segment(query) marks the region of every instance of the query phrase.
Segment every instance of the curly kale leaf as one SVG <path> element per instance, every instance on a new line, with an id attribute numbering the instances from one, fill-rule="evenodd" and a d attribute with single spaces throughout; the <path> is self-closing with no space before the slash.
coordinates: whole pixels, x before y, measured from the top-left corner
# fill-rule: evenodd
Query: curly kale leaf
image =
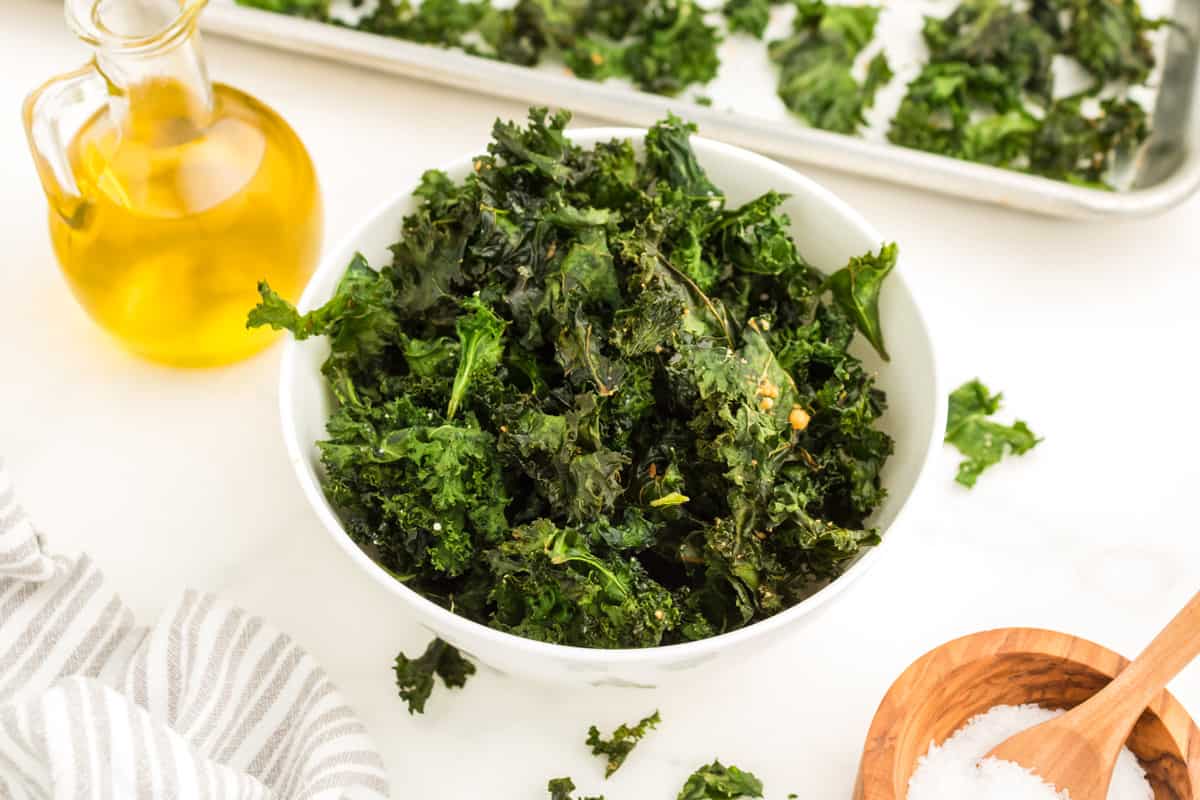
<path id="1" fill-rule="evenodd" d="M 1054 103 L 1032 135 L 1029 150 L 1030 169 L 1035 173 L 1058 179 L 1107 189 L 1104 180 L 1117 158 L 1130 156 L 1149 136 L 1149 123 L 1145 109 L 1134 100 L 1109 99 L 1102 101 L 1100 115 L 1088 115 L 1082 112 L 1082 98 L 1067 98 Z"/>
<path id="2" fill-rule="evenodd" d="M 397 655 L 394 666 L 395 678 L 400 696 L 408 705 L 410 714 L 424 712 L 426 703 L 433 689 L 435 676 L 440 677 L 446 688 L 461 688 L 476 671 L 476 666 L 464 658 L 458 650 L 439 638 L 434 638 L 420 657 L 411 659 L 402 652 Z"/>
<path id="3" fill-rule="evenodd" d="M 376 548 L 388 567 L 402 574 L 424 570 L 451 577 L 465 573 L 483 547 L 503 535 L 508 498 L 497 460 L 494 437 L 477 428 L 448 425 L 402 425 L 420 414 L 414 408 L 374 407 L 362 413 L 344 405 L 330 421 L 330 440 L 318 443 L 327 475 L 325 488 L 332 501 L 343 509 L 350 535 L 361 543 Z M 396 411 L 410 417 L 406 421 L 395 420 Z"/>
<path id="4" fill-rule="evenodd" d="M 1016 162 L 1029 152 L 1032 142 L 1040 127 L 1037 119 L 1026 111 L 1014 109 L 1001 114 L 984 117 L 967 125 L 963 132 L 962 157 L 979 163 L 1003 166 Z"/>
<path id="5" fill-rule="evenodd" d="M 974 67 L 990 66 L 1000 71 L 1009 85 L 1025 90 L 1045 103 L 1050 100 L 1053 90 L 1052 60 L 1057 48 L 1056 40 L 1028 13 L 1016 10 L 1007 0 L 965 0 L 944 19 L 927 17 L 922 32 L 933 63 L 964 63 Z"/>
<path id="6" fill-rule="evenodd" d="M 963 62 L 929 63 L 909 85 L 900 107 L 892 120 L 888 135 L 889 139 L 896 144 L 954 157 L 965 158 L 967 132 L 980 107 L 1001 114 L 1013 111 L 1024 111 L 1021 97 L 1002 71 L 993 65 L 974 66 Z"/>
<path id="7" fill-rule="evenodd" d="M 1022 455 L 1037 445 L 1040 441 L 1023 421 L 1018 420 L 1011 426 L 1003 425 L 987 418 L 999 411 L 1002 397 L 1000 393 L 991 395 L 986 387 L 976 379 L 962 385 L 950 395 L 948 420 L 945 441 L 955 446 L 967 459 L 960 464 L 956 481 L 969 488 L 973 487 L 982 472 L 1000 461 L 1007 454 Z"/>
<path id="8" fill-rule="evenodd" d="M 1115 82 L 1137 84 L 1146 82 L 1155 66 L 1155 55 L 1147 33 L 1172 23 L 1165 19 L 1145 18 L 1138 0 L 1048 0 L 1056 13 L 1065 13 L 1068 23 L 1065 27 L 1065 53 L 1074 57 L 1090 72 L 1099 85 Z"/>
<path id="9" fill-rule="evenodd" d="M 893 243 L 882 247 L 877 256 L 870 253 L 850 259 L 846 267 L 831 275 L 827 280 L 827 285 L 835 300 L 853 319 L 857 327 L 885 360 L 890 360 L 884 344 L 879 314 L 879 296 L 884 280 L 895 266 L 898 252 L 897 246 Z"/>
<path id="10" fill-rule="evenodd" d="M 690 143 L 690 136 L 698 131 L 694 124 L 684 122 L 672 114 L 667 119 L 651 128 L 646 137 L 646 165 L 648 170 L 664 183 L 693 197 L 701 197 L 719 194 L 696 157 Z"/>
<path id="11" fill-rule="evenodd" d="M 719 64 L 716 48 L 720 41 L 719 31 L 704 20 L 704 10 L 692 0 L 652 0 L 645 4 L 645 9 L 631 30 L 632 42 L 625 53 L 625 65 L 631 79 L 639 87 L 651 92 L 673 96 L 692 84 L 706 84 L 716 76 Z"/>
<path id="12" fill-rule="evenodd" d="M 551 779 L 548 783 L 547 788 L 550 796 L 550 800 L 572 800 L 572 794 L 576 788 L 572 779 L 568 777 Z M 580 796 L 577 800 L 604 800 L 603 796 L 586 797 Z"/>
<path id="13" fill-rule="evenodd" d="M 790 219 L 779 210 L 787 198 L 773 190 L 735 209 L 723 210 L 707 229 L 708 245 L 720 254 L 721 258 L 741 273 L 781 276 L 788 276 L 808 269 L 789 234 Z"/>
<path id="14" fill-rule="evenodd" d="M 739 31 L 747 33 L 758 39 L 762 39 L 769 21 L 772 6 L 779 4 L 783 0 L 726 0 L 721 11 L 728 21 L 729 29 L 735 32 Z"/>
<path id="15" fill-rule="evenodd" d="M 446 416 L 448 420 L 453 418 L 465 396 L 473 376 L 491 372 L 499 365 L 503 354 L 502 338 L 506 323 L 478 298 L 473 296 L 463 302 L 464 313 L 456 320 L 455 327 L 460 343 L 460 357 L 451 390 Z"/>
<path id="16" fill-rule="evenodd" d="M 443 172 L 432 170 L 425 173 L 415 194 L 420 198 L 434 198 L 433 202 L 428 201 L 403 221 L 400 240 L 391 247 L 393 263 L 383 271 L 394 286 L 396 310 L 407 315 L 418 316 L 452 312 L 457 308 L 453 298 L 468 279 L 461 270 L 471 229 L 478 224 L 478 198 L 472 185 L 454 186 Z"/>
<path id="17" fill-rule="evenodd" d="M 607 758 L 605 773 L 606 778 L 615 773 L 623 764 L 630 753 L 646 734 L 661 722 L 660 712 L 656 711 L 632 726 L 622 724 L 616 728 L 609 739 L 601 738 L 599 729 L 594 725 L 589 728 L 586 743 L 592 750 L 593 755 L 603 756 Z"/>
<path id="18" fill-rule="evenodd" d="M 717 760 L 710 764 L 702 766 L 689 777 L 677 796 L 677 800 L 736 800 L 740 798 L 760 798 L 764 795 L 762 782 L 752 773 L 744 771 L 733 765 L 726 767 Z"/>
<path id="19" fill-rule="evenodd" d="M 258 283 L 261 301 L 248 315 L 247 328 L 268 326 L 275 330 L 289 330 L 298 341 L 319 335 L 329 336 L 341 350 L 368 348 L 374 353 L 388 340 L 380 331 L 392 334 L 396 328 L 390 319 L 391 305 L 394 301 L 394 287 L 371 268 L 362 254 L 355 254 L 335 290 L 333 298 L 323 306 L 311 312 L 300 314 L 293 305 L 272 290 L 265 281 Z"/>
<path id="20" fill-rule="evenodd" d="M 386 36 L 448 47 L 463 45 L 464 38 L 479 25 L 481 21 L 491 10 L 490 1 L 484 0 L 475 2 L 459 0 L 420 0 L 415 6 L 408 0 L 379 0 L 373 11 L 360 19 L 354 26 L 360 30 Z"/>
<path id="21" fill-rule="evenodd" d="M 496 608 L 494 627 L 529 638 L 575 645 L 599 647 L 652 646 L 662 639 L 663 632 L 679 624 L 679 613 L 670 594 L 651 578 L 637 559 L 593 546 L 580 529 L 560 528 L 546 520 L 540 520 L 514 531 L 512 539 L 491 552 L 489 567 L 495 579 L 490 597 Z"/>
<path id="22" fill-rule="evenodd" d="M 855 60 L 872 39 L 880 11 L 878 6 L 829 5 L 821 0 L 798 0 L 792 33 L 788 38 L 772 41 L 768 48 L 770 59 L 780 67 L 778 94 L 788 108 L 816 127 L 842 133 L 854 133 L 864 121 L 864 110 L 873 105 L 876 90 L 891 80 L 892 73 L 885 56 L 881 53 L 870 63 L 866 80 L 861 85 L 852 73 Z"/>
<path id="23" fill-rule="evenodd" d="M 642 5 L 621 38 L 582 30 L 573 47 L 564 54 L 565 63 L 576 75 L 593 80 L 603 80 L 610 77 L 626 77 L 642 90 L 674 97 L 692 83 L 706 84 L 716 76 L 719 65 L 717 47 L 721 41 L 719 31 L 705 21 L 703 9 L 692 0 L 651 0 Z"/>

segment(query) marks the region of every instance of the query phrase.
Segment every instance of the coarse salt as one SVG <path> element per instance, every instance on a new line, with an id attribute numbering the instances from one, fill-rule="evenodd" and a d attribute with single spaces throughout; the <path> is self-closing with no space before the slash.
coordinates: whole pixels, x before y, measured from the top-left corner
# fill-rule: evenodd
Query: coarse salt
<path id="1" fill-rule="evenodd" d="M 916 770 L 910 779 L 907 800 L 1070 800 L 1067 791 L 1059 791 L 1016 763 L 984 757 L 988 752 L 1013 735 L 1064 713 L 1060 710 L 1050 710 L 1034 705 L 1007 706 L 1001 705 L 971 719 L 940 746 L 931 743 L 928 753 L 920 759 Z M 1107 796 L 1107 800 L 1153 800 L 1153 791 L 1140 764 L 1128 748 L 1121 749 Z"/>

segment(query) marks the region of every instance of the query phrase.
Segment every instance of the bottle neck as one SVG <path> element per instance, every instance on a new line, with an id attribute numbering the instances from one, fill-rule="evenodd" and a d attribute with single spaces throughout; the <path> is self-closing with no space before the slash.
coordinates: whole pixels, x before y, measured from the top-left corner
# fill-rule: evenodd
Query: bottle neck
<path id="1" fill-rule="evenodd" d="M 96 58 L 98 68 L 108 81 L 112 90 L 109 100 L 110 114 L 124 132 L 137 138 L 145 138 L 153 133 L 157 135 L 170 127 L 173 137 L 190 138 L 189 131 L 201 132 L 211 124 L 213 110 L 213 92 L 195 34 L 167 48 L 150 54 L 134 55 L 99 52 Z"/>
<path id="2" fill-rule="evenodd" d="M 86 23 L 81 25 L 77 14 L 72 20 L 77 30 L 95 49 L 97 67 L 108 83 L 110 116 L 124 134 L 139 138 L 169 136 L 173 138 L 188 137 L 207 128 L 213 119 L 214 99 L 196 28 L 196 17 L 205 0 L 67 0 L 68 4 L 88 4 Z"/>

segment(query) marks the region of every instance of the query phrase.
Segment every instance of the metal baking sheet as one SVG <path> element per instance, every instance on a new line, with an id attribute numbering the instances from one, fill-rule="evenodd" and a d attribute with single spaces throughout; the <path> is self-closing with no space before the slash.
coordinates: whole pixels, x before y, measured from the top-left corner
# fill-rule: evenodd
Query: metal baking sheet
<path id="1" fill-rule="evenodd" d="M 642 92 L 620 82 L 597 83 L 574 78 L 560 66 L 522 67 L 443 49 L 238 6 L 231 0 L 212 0 L 200 20 L 207 32 L 426 81 L 539 105 L 557 106 L 620 123 L 647 126 L 672 111 L 699 124 L 702 134 L 790 161 L 809 163 L 931 191 L 1056 216 L 1079 219 L 1150 216 L 1178 204 L 1200 188 L 1200 84 L 1200 0 L 1142 0 L 1148 13 L 1169 13 L 1183 28 L 1158 31 L 1159 69 L 1137 99 L 1152 109 L 1153 135 L 1133 161 L 1120 169 L 1122 191 L 1103 191 L 917 151 L 887 143 L 882 131 L 921 62 L 919 37 L 907 43 L 896 32 L 924 12 L 946 13 L 946 3 L 915 0 L 886 3 L 876 41 L 884 41 L 898 77 L 880 96 L 863 136 L 846 136 L 813 129 L 789 115 L 775 95 L 775 79 L 762 42 L 743 36 L 730 36 L 721 46 L 722 69 L 716 80 L 698 91 L 712 98 L 712 107 L 699 104 L 689 97 L 669 98 Z M 767 38 L 787 32 L 788 20 L 773 17 Z"/>

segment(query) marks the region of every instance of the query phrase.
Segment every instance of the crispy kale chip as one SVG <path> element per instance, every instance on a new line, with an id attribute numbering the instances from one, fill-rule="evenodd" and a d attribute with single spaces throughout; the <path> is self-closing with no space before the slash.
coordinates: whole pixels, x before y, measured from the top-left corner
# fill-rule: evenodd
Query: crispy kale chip
<path id="1" fill-rule="evenodd" d="M 606 778 L 615 773 L 624 763 L 628 755 L 647 733 L 661 723 L 660 712 L 656 711 L 633 726 L 622 724 L 617 727 L 609 739 L 601 738 L 599 729 L 594 725 L 589 728 L 586 744 L 591 747 L 593 755 L 604 755 L 607 759 L 605 774 Z"/>
<path id="2" fill-rule="evenodd" d="M 576 788 L 572 779 L 568 777 L 551 779 L 548 783 L 547 788 L 550 796 L 550 800 L 573 800 L 572 795 Z M 586 797 L 580 796 L 577 800 L 604 800 L 604 796 Z"/>
<path id="3" fill-rule="evenodd" d="M 474 376 L 482 377 L 493 372 L 499 366 L 503 352 L 503 335 L 506 323 L 475 295 L 463 301 L 462 308 L 465 313 L 456 318 L 455 327 L 459 342 L 459 361 L 452 386 L 445 418 L 452 419 L 460 405 Z"/>
<path id="4" fill-rule="evenodd" d="M 860 83 L 853 75 L 855 60 L 872 39 L 880 11 L 878 6 L 832 5 L 820 0 L 797 0 L 792 33 L 789 37 L 771 42 L 768 49 L 771 60 L 780 67 L 778 93 L 788 108 L 816 127 L 842 133 L 854 133 L 864 121 L 864 109 L 873 106 L 876 91 L 891 80 L 892 72 L 882 51 L 869 63 L 866 79 Z"/>
<path id="5" fill-rule="evenodd" d="M 783 0 L 727 0 L 722 7 L 722 12 L 728 23 L 730 31 L 747 33 L 758 39 L 762 39 L 769 21 L 772 6 L 779 4 Z"/>
<path id="6" fill-rule="evenodd" d="M 868 253 L 862 256 L 852 258 L 846 267 L 831 275 L 826 282 L 835 300 L 853 319 L 857 327 L 885 360 L 889 359 L 884 343 L 879 314 L 879 296 L 884 280 L 895 267 L 898 251 L 895 243 L 882 246 L 878 255 Z"/>
<path id="7" fill-rule="evenodd" d="M 1029 149 L 1030 169 L 1036 173 L 1061 180 L 1102 188 L 1106 188 L 1104 181 L 1117 158 L 1130 156 L 1149 136 L 1149 123 L 1145 109 L 1135 101 L 1112 98 L 1101 102 L 1101 114 L 1089 115 L 1082 112 L 1082 98 L 1067 98 L 1055 102 L 1032 133 Z"/>
<path id="8" fill-rule="evenodd" d="M 736 800 L 740 798 L 760 798 L 764 795 L 762 782 L 752 773 L 744 771 L 733 765 L 727 767 L 715 760 L 712 764 L 702 766 L 689 777 L 677 796 L 677 800 Z"/>
<path id="9" fill-rule="evenodd" d="M 1007 454 L 1022 455 L 1037 445 L 1040 441 L 1023 421 L 1018 420 L 1009 427 L 987 418 L 999 411 L 1002 397 L 999 393 L 993 395 L 976 379 L 962 385 L 950 395 L 948 420 L 945 441 L 953 445 L 967 458 L 959 466 L 956 481 L 969 488 L 973 487 L 982 472 L 1000 461 Z"/>
<path id="10" fill-rule="evenodd" d="M 1068 23 L 1061 28 L 1065 38 L 1064 52 L 1079 61 L 1091 74 L 1100 86 L 1113 82 L 1146 83 L 1155 65 L 1155 55 L 1147 33 L 1170 24 L 1169 20 L 1145 18 L 1138 0 L 1043 0 L 1049 7 L 1049 14 L 1065 14 Z"/>
<path id="11" fill-rule="evenodd" d="M 1017 10 L 1008 0 L 965 0 L 945 18 L 926 17 L 922 33 L 929 50 L 931 63 L 962 63 L 976 68 L 989 66 L 999 71 L 1007 84 L 1026 91 L 1044 103 L 1049 101 L 1053 92 L 1052 60 L 1056 50 L 1056 40 L 1029 13 Z"/>
<path id="12" fill-rule="evenodd" d="M 434 639 L 419 658 L 410 659 L 402 652 L 397 655 L 394 666 L 395 678 L 401 698 L 408 704 L 410 714 L 424 712 L 425 705 L 434 687 L 434 676 L 439 677 L 447 688 L 461 688 L 476 671 L 475 665 L 465 659 L 457 649 L 440 639 Z"/>
<path id="13" fill-rule="evenodd" d="M 585 26 L 578 31 L 572 47 L 564 52 L 565 61 L 575 74 L 589 79 L 600 80 L 610 77 L 627 77 L 638 87 L 650 92 L 673 96 L 692 84 L 706 84 L 715 77 L 719 66 L 717 46 L 720 42 L 720 33 L 705 21 L 703 9 L 693 0 L 647 0 L 629 20 L 628 28 L 621 30 L 613 24 L 607 32 L 592 32 Z M 605 6 L 604 0 L 591 0 L 594 6 Z"/>
<path id="14" fill-rule="evenodd" d="M 435 171 L 424 174 L 416 193 L 419 203 L 378 272 L 356 257 L 328 303 L 303 315 L 265 287 L 248 323 L 288 329 L 299 338 L 325 335 L 331 350 L 322 369 L 335 405 L 319 448 L 325 490 L 351 538 L 408 587 L 462 616 L 497 629 L 545 642 L 604 648 L 646 647 L 712 636 L 779 613 L 833 579 L 879 538 L 869 519 L 886 495 L 879 476 L 893 443 L 877 426 L 887 400 L 849 347 L 859 334 L 883 350 L 878 291 L 897 255 L 892 245 L 856 258 L 829 279 L 806 262 L 791 235 L 782 195 L 771 191 L 740 205 L 729 204 L 691 147 L 693 127 L 671 116 L 648 132 L 641 158 L 630 141 L 616 140 L 581 149 L 563 133 L 570 115 L 534 109 L 526 126 L 497 121 L 489 147 L 462 182 Z M 634 740 L 630 735 L 603 744 L 615 752 Z"/>

